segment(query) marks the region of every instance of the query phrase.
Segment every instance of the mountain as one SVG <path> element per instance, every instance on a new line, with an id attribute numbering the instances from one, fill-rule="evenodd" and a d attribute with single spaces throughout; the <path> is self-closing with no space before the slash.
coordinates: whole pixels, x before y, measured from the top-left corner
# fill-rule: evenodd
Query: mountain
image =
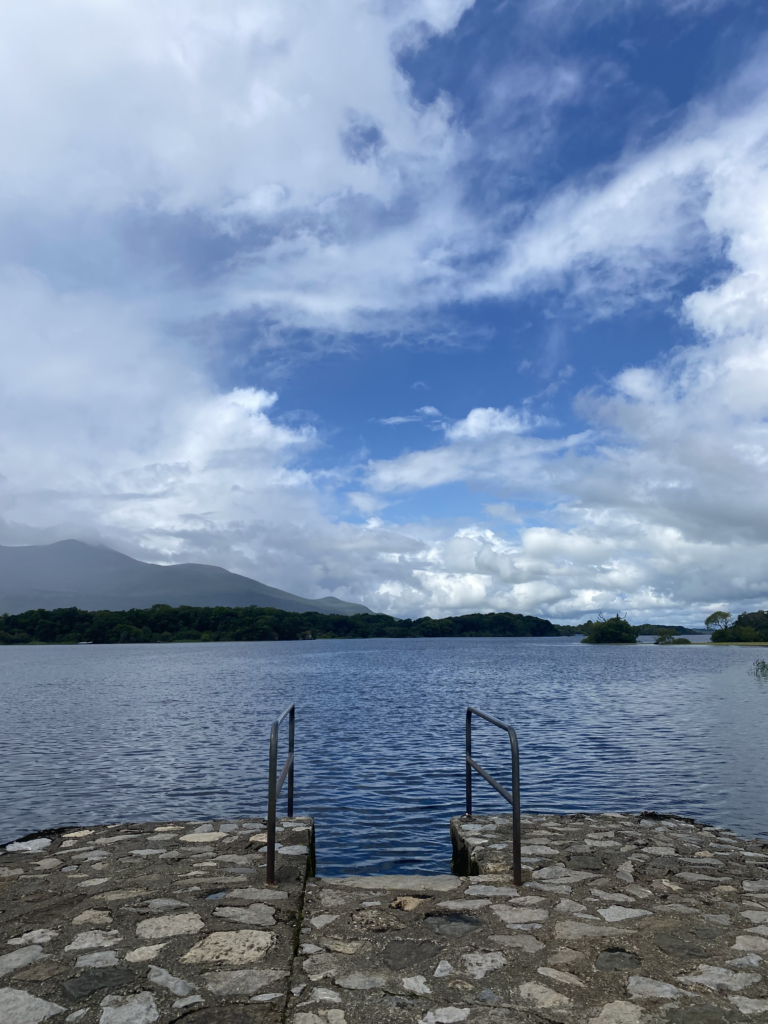
<path id="1" fill-rule="evenodd" d="M 53 609 L 73 606 L 85 610 L 126 610 L 132 608 L 148 608 L 155 604 L 184 605 L 199 607 L 272 607 L 291 612 L 318 612 L 348 615 L 370 612 L 367 607 L 330 597 L 315 600 L 299 597 L 219 567 L 193 563 L 164 566 L 137 560 L 106 547 L 90 545 L 76 540 L 67 540 L 51 544 L 13 547 L 0 545 L 0 612 L 13 614 L 32 609 Z"/>

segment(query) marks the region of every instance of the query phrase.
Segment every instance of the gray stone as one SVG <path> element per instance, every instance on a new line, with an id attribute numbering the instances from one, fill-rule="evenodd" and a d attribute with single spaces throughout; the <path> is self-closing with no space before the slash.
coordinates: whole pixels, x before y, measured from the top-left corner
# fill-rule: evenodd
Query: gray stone
<path id="1" fill-rule="evenodd" d="M 87 910 L 74 918 L 72 922 L 74 925 L 91 924 L 107 926 L 113 923 L 112 916 L 108 911 L 92 910 Z"/>
<path id="2" fill-rule="evenodd" d="M 24 991 L 11 988 L 0 988 L 0 1021 L 4 1024 L 37 1024 L 49 1018 L 65 1012 L 64 1008 L 55 1003 L 38 998 Z"/>
<path id="3" fill-rule="evenodd" d="M 571 885 L 580 882 L 586 881 L 595 877 L 594 872 L 569 870 L 562 864 L 558 864 L 552 866 L 533 871 L 533 878 L 538 881 L 543 882 L 552 882 Z"/>
<path id="4" fill-rule="evenodd" d="M 198 995 L 194 995 L 176 1000 L 172 1004 L 172 1008 L 177 1009 L 185 1008 L 191 1005 L 203 1002 L 202 996 Z"/>
<path id="5" fill-rule="evenodd" d="M 225 838 L 226 833 L 222 832 L 209 832 L 204 834 L 196 833 L 191 833 L 183 836 L 179 836 L 179 840 L 187 843 L 196 844 L 214 842 Z"/>
<path id="6" fill-rule="evenodd" d="M 468 910 L 468 911 L 481 909 L 492 904 L 490 899 L 459 899 L 453 900 L 442 901 L 437 904 L 441 909 L 457 911 Z M 410 897 L 402 897 L 406 900 Z"/>
<path id="7" fill-rule="evenodd" d="M 168 943 L 160 943 L 147 946 L 138 947 L 125 954 L 125 960 L 128 962 L 145 962 L 154 959 L 159 952 Z"/>
<path id="8" fill-rule="evenodd" d="M 524 882 L 525 888 L 529 888 L 547 893 L 563 895 L 569 895 L 572 891 L 572 887 L 568 885 L 547 884 L 539 882 Z"/>
<path id="9" fill-rule="evenodd" d="M 489 940 L 497 944 L 510 948 L 519 949 L 528 953 L 537 953 L 545 948 L 545 944 L 530 935 L 524 934 L 516 934 L 508 935 L 493 935 L 489 936 Z"/>
<path id="10" fill-rule="evenodd" d="M 41 945 L 28 945 L 7 954 L 0 955 L 0 977 L 20 969 L 43 958 L 43 953 Z"/>
<path id="11" fill-rule="evenodd" d="M 325 977 L 334 976 L 339 969 L 338 961 L 327 953 L 321 953 L 310 957 L 305 960 L 303 966 L 304 971 L 312 982 L 318 981 Z"/>
<path id="12" fill-rule="evenodd" d="M 17 946 L 35 944 L 43 945 L 58 937 L 60 933 L 56 930 L 50 929 L 33 929 L 22 934 L 22 935 L 9 939 L 7 944 Z"/>
<path id="13" fill-rule="evenodd" d="M 179 997 L 186 997 L 195 991 L 195 986 L 184 980 L 171 975 L 168 971 L 151 964 L 147 977 L 151 983 L 167 989 L 173 994 Z"/>
<path id="14" fill-rule="evenodd" d="M 431 990 L 426 983 L 426 977 L 422 975 L 414 975 L 416 976 L 403 978 L 402 983 L 405 990 L 415 995 L 431 995 Z"/>
<path id="15" fill-rule="evenodd" d="M 598 914 L 605 920 L 609 922 L 617 922 L 647 916 L 651 916 L 651 912 L 646 910 L 631 908 L 623 906 L 610 906 L 606 908 L 598 908 Z"/>
<path id="16" fill-rule="evenodd" d="M 639 1024 L 646 1019 L 644 1013 L 640 1007 L 628 1002 L 619 1000 L 604 1005 L 597 1016 L 589 1019 L 590 1024 Z"/>
<path id="17" fill-rule="evenodd" d="M 379 889 L 414 892 L 446 892 L 462 886 L 462 879 L 456 876 L 450 875 L 375 875 L 373 876 L 351 876 L 327 879 L 328 883 L 337 886 L 365 889 Z"/>
<path id="18" fill-rule="evenodd" d="M 112 950 L 105 950 L 83 955 L 78 957 L 75 965 L 78 969 L 83 968 L 94 968 L 113 967 L 118 965 L 118 960 L 117 953 Z"/>
<path id="19" fill-rule="evenodd" d="M 595 969 L 601 971 L 626 971 L 635 970 L 640 966 L 641 962 L 639 958 L 634 953 L 621 949 L 609 949 L 601 952 L 597 957 L 595 961 Z"/>
<path id="20" fill-rule="evenodd" d="M 729 876 L 715 876 L 692 872 L 682 872 L 677 873 L 676 877 L 682 880 L 692 882 L 725 882 L 730 880 Z"/>
<path id="21" fill-rule="evenodd" d="M 741 957 L 727 961 L 728 964 L 732 966 L 745 967 L 758 967 L 763 962 L 763 958 L 756 954 L 751 953 Z"/>
<path id="22" fill-rule="evenodd" d="M 657 1000 L 677 999 L 688 994 L 683 990 L 673 985 L 645 977 L 633 975 L 629 977 L 627 987 L 629 994 L 635 998 Z"/>
<path id="23" fill-rule="evenodd" d="M 428 1012 L 421 1020 L 421 1024 L 457 1024 L 466 1020 L 470 1013 L 470 1009 L 451 1006 L 439 1007 Z"/>
<path id="24" fill-rule="evenodd" d="M 477 980 L 484 978 L 487 973 L 497 970 L 506 965 L 507 961 L 505 957 L 500 953 L 496 951 L 485 953 L 468 953 L 462 955 L 462 959 L 465 965 L 465 970 L 469 975 Z"/>
<path id="25" fill-rule="evenodd" d="M 740 991 L 761 981 L 761 975 L 744 972 L 734 972 L 728 969 L 705 964 L 699 964 L 699 974 L 679 976 L 677 980 L 689 985 L 694 984 L 703 986 L 713 990 L 736 992 Z"/>
<path id="26" fill-rule="evenodd" d="M 383 976 L 377 975 L 366 975 L 361 972 L 357 971 L 342 977 L 337 976 L 335 981 L 338 986 L 345 989 L 356 990 L 370 990 L 382 988 L 386 986 L 386 980 Z"/>
<path id="27" fill-rule="evenodd" d="M 396 940 L 387 944 L 381 956 L 383 963 L 393 971 L 400 972 L 408 969 L 420 962 L 437 955 L 440 951 L 440 947 L 430 942 L 423 942 L 416 940 Z"/>
<path id="28" fill-rule="evenodd" d="M 226 894 L 227 900 L 231 900 L 246 901 L 250 903 L 255 901 L 267 903 L 277 902 L 281 902 L 288 899 L 288 893 L 281 890 L 277 890 L 254 888 L 245 888 L 241 889 L 235 889 Z"/>
<path id="29" fill-rule="evenodd" d="M 583 923 L 575 920 L 566 920 L 555 923 L 555 936 L 559 939 L 566 941 L 572 941 L 607 938 L 625 935 L 630 931 L 624 928 L 618 928 L 607 925 Z"/>
<path id="30" fill-rule="evenodd" d="M 551 967 L 537 967 L 537 973 L 551 980 L 564 984 L 582 988 L 587 987 L 580 979 L 571 973 L 562 971 Z"/>
<path id="31" fill-rule="evenodd" d="M 516 888 L 505 886 L 498 886 L 483 884 L 477 885 L 470 885 L 465 892 L 468 897 L 483 896 L 512 897 L 516 897 L 520 894 Z"/>
<path id="32" fill-rule="evenodd" d="M 429 915 L 424 918 L 424 923 L 438 934 L 451 938 L 460 938 L 479 926 L 483 923 L 477 918 L 471 915 L 459 913 L 450 913 L 442 915 Z"/>
<path id="33" fill-rule="evenodd" d="M 737 936 L 734 944 L 731 948 L 737 950 L 760 953 L 768 953 L 768 939 L 757 935 L 746 934 Z"/>
<path id="34" fill-rule="evenodd" d="M 702 947 L 687 937 L 672 933 L 665 933 L 661 932 L 655 934 L 655 944 L 660 950 L 669 956 L 676 957 L 694 957 L 703 955 L 704 951 Z"/>
<path id="35" fill-rule="evenodd" d="M 562 898 L 554 908 L 556 912 L 561 913 L 572 914 L 586 911 L 586 906 L 582 904 L 567 898 Z"/>
<path id="36" fill-rule="evenodd" d="M 527 982 L 519 986 L 520 996 L 525 1000 L 532 1003 L 540 1009 L 559 1009 L 571 1006 L 572 1002 L 570 998 L 548 987 L 537 982 Z"/>
<path id="37" fill-rule="evenodd" d="M 273 932 L 250 930 L 240 930 L 236 931 L 214 932 L 195 945 L 181 958 L 181 962 L 186 963 L 208 962 L 237 965 L 250 963 L 262 958 L 275 943 L 276 937 Z"/>
<path id="38" fill-rule="evenodd" d="M 596 872 L 600 872 L 604 869 L 605 865 L 603 858 L 593 853 L 569 855 L 566 859 L 566 866 L 573 871 L 587 871 L 592 873 Z"/>
<path id="39" fill-rule="evenodd" d="M 740 916 L 745 918 L 756 924 L 768 923 L 768 911 L 750 910 L 740 912 Z"/>
<path id="40" fill-rule="evenodd" d="M 68 996 L 76 1002 L 86 998 L 93 993 L 104 988 L 118 988 L 133 984 L 137 978 L 133 972 L 123 967 L 108 967 L 89 970 L 85 973 L 62 983 L 62 987 Z"/>
<path id="41" fill-rule="evenodd" d="M 274 908 L 260 903 L 256 903 L 246 907 L 218 907 L 214 912 L 214 916 L 244 924 L 269 927 L 275 924 Z"/>
<path id="42" fill-rule="evenodd" d="M 6 851 L 11 852 L 34 853 L 39 852 L 51 845 L 52 840 L 48 838 L 39 838 L 21 842 L 12 842 L 5 847 Z"/>
<path id="43" fill-rule="evenodd" d="M 167 898 L 158 898 L 149 900 L 145 904 L 148 910 L 155 912 L 177 909 L 188 907 L 189 904 L 181 901 Z"/>
<path id="44" fill-rule="evenodd" d="M 136 934 L 141 940 L 154 939 L 163 939 L 178 935 L 193 934 L 201 930 L 204 926 L 202 919 L 195 913 L 168 915 L 157 917 L 142 921 L 137 925 Z"/>
<path id="45" fill-rule="evenodd" d="M 746 892 L 757 893 L 768 893 L 768 879 L 761 880 L 744 880 L 741 885 Z"/>
<path id="46" fill-rule="evenodd" d="M 115 995 L 106 996 L 101 1002 L 102 1013 L 98 1024 L 153 1024 L 159 1016 L 153 996 L 148 992 L 141 992 L 137 994 L 123 997 Z"/>
<path id="47" fill-rule="evenodd" d="M 240 995 L 251 996 L 259 990 L 268 986 L 274 986 L 288 975 L 288 971 L 271 969 L 255 970 L 244 970 L 210 972 L 203 976 L 206 985 L 216 996 L 233 996 Z"/>
<path id="48" fill-rule="evenodd" d="M 110 947 L 120 942 L 120 935 L 118 931 L 114 930 L 107 931 L 101 930 L 92 930 L 83 932 L 77 934 L 71 943 L 64 947 L 66 951 L 77 951 L 82 949 Z"/>
<path id="49" fill-rule="evenodd" d="M 549 915 L 547 909 L 525 908 L 519 908 L 508 905 L 497 905 L 492 908 L 494 914 L 508 927 L 514 927 L 521 924 L 538 923 L 546 921 Z"/>
<path id="50" fill-rule="evenodd" d="M 755 999 L 739 996 L 729 996 L 729 1001 L 734 1004 L 741 1013 L 747 1016 L 760 1015 L 768 1013 L 768 999 Z"/>
<path id="51" fill-rule="evenodd" d="M 319 930 L 327 925 L 332 923 L 338 919 L 338 915 L 327 914 L 323 914 L 311 918 L 310 923 L 312 927 Z"/>

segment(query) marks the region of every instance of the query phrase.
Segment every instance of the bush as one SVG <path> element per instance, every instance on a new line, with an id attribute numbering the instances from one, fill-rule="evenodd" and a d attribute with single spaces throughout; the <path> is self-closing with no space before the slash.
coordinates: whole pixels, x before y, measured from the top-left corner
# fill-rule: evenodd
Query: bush
<path id="1" fill-rule="evenodd" d="M 655 642 L 656 645 L 676 645 L 685 644 L 690 645 L 691 641 L 684 637 L 677 637 L 671 634 L 663 634 L 658 636 Z"/>
<path id="2" fill-rule="evenodd" d="M 637 639 L 634 628 L 623 618 L 617 614 L 616 616 L 593 624 L 589 633 L 581 642 L 593 644 L 621 644 L 636 643 Z"/>

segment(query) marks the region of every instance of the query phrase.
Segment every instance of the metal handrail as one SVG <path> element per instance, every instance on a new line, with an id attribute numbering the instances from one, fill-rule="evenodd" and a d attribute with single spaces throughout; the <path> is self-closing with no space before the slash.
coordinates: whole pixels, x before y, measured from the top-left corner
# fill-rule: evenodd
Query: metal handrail
<path id="1" fill-rule="evenodd" d="M 272 724 L 270 738 L 268 796 L 267 855 L 267 865 L 266 878 L 267 884 L 275 884 L 275 848 L 277 801 L 287 775 L 288 781 L 288 816 L 293 817 L 294 770 L 295 704 L 290 704 Z M 289 752 L 278 779 L 277 769 L 279 728 L 287 715 L 289 719 Z"/>
<path id="2" fill-rule="evenodd" d="M 521 842 L 519 764 L 519 749 L 517 737 L 514 729 L 487 714 L 472 707 L 467 707 L 466 714 L 466 813 L 469 818 L 472 814 L 472 768 L 476 771 L 513 806 L 513 879 L 516 886 L 522 885 Z M 503 787 L 472 758 L 472 714 L 480 717 L 508 733 L 511 749 L 512 775 L 512 795 Z"/>

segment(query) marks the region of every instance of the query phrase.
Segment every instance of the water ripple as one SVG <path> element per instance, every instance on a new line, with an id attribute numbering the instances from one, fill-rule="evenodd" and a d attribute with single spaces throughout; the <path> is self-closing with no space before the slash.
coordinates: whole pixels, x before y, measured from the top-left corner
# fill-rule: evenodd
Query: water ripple
<path id="1" fill-rule="evenodd" d="M 246 815 L 265 811 L 268 725 L 289 701 L 297 702 L 297 811 L 315 815 L 318 834 L 318 870 L 327 875 L 351 870 L 397 872 L 446 870 L 450 853 L 447 818 L 464 810 L 463 709 L 471 703 L 516 726 L 520 741 L 523 804 L 528 810 L 587 811 L 652 809 L 692 815 L 753 835 L 768 836 L 768 804 L 764 776 L 768 683 L 752 673 L 753 651 L 736 648 L 589 647 L 569 639 L 455 639 L 328 641 L 301 643 L 0 648 L 1 737 L 5 783 L 0 801 L 0 841 L 40 828 L 91 822 Z M 503 782 L 509 783 L 509 749 L 502 732 L 478 723 L 474 748 L 480 762 Z M 505 810 L 502 800 L 479 778 L 475 779 L 475 810 Z"/>

